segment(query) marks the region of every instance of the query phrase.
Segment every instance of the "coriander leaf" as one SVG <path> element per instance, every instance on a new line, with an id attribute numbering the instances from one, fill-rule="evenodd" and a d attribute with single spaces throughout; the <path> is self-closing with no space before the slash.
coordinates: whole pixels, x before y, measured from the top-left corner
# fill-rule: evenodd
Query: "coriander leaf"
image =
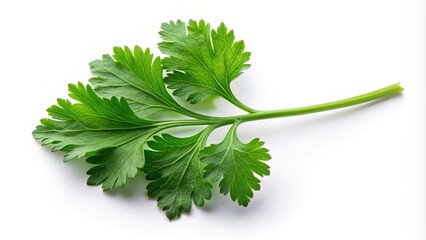
<path id="1" fill-rule="evenodd" d="M 144 133 L 139 137 L 120 146 L 103 150 L 97 154 L 86 159 L 86 162 L 97 165 L 87 172 L 90 176 L 87 181 L 88 185 L 97 185 L 102 184 L 102 188 L 106 191 L 111 189 L 114 187 L 120 187 L 124 186 L 128 177 L 132 178 L 136 176 L 138 169 L 142 168 L 144 164 L 144 152 L 143 148 L 148 138 L 150 138 L 156 131 L 156 129 Z"/>
<path id="2" fill-rule="evenodd" d="M 219 181 L 220 191 L 225 195 L 229 193 L 233 201 L 237 201 L 239 205 L 247 206 L 253 196 L 253 190 L 260 190 L 260 180 L 254 175 L 264 176 L 269 174 L 269 166 L 263 162 L 271 159 L 267 149 L 262 147 L 264 143 L 260 141 L 256 138 L 246 144 L 241 142 L 238 138 L 236 131 L 238 124 L 234 124 L 230 129 L 222 142 L 218 144 L 214 144 L 203 149 L 200 154 L 201 161 L 207 165 L 205 169 L 205 177 L 215 182 Z"/>
<path id="3" fill-rule="evenodd" d="M 204 199 L 210 199 L 211 195 L 211 184 L 203 178 L 203 168 L 200 163 L 198 156 L 200 150 L 204 147 L 206 139 L 211 130 L 207 129 L 193 136 L 184 138 L 178 138 L 168 134 L 162 134 L 162 137 L 154 136 L 154 141 L 149 141 L 148 146 L 153 150 L 146 150 L 146 164 L 144 169 L 147 174 L 146 179 L 151 181 L 147 186 L 148 192 L 148 196 L 157 198 L 158 206 L 165 211 L 168 218 L 173 219 L 179 217 L 182 211 L 189 213 L 193 200 L 196 206 L 201 207 L 204 203 Z"/>
<path id="4" fill-rule="evenodd" d="M 129 107 L 125 98 L 121 98 L 120 100 L 115 97 L 108 99 L 103 99 L 96 95 L 96 94 L 88 84 L 86 88 L 83 84 L 79 83 L 78 85 L 69 84 L 70 97 L 80 102 L 73 105 L 70 101 L 59 99 L 58 102 L 59 107 L 55 105 L 47 110 L 49 115 L 55 119 L 69 121 L 71 120 L 85 128 L 90 129 L 124 129 L 139 128 L 142 126 L 148 126 L 154 123 L 154 122 L 137 117 Z"/>
<path id="5" fill-rule="evenodd" d="M 192 116 L 190 111 L 183 108 L 171 97 L 167 91 L 163 81 L 163 71 L 159 57 L 154 58 L 149 49 L 143 51 L 139 46 L 135 46 L 133 52 L 127 47 L 123 48 L 117 47 L 114 48 L 114 59 L 109 55 L 104 55 L 102 60 L 96 60 L 90 63 L 91 70 L 95 77 L 90 80 L 96 93 L 103 97 L 109 98 L 114 97 L 125 97 L 133 111 L 140 117 L 145 118 L 156 112 L 163 110 L 172 111 Z"/>
<path id="6" fill-rule="evenodd" d="M 72 159 L 92 156 L 105 149 L 119 146 L 126 143 L 131 139 L 133 139 L 147 132 L 147 129 L 133 130 L 93 130 L 81 128 L 80 125 L 73 123 L 63 123 L 48 119 L 42 119 L 40 124 L 33 133 L 33 135 L 36 140 L 41 140 L 42 145 L 51 147 L 51 150 L 55 152 L 58 151 L 64 152 L 64 161 L 66 162 Z"/>
<path id="7" fill-rule="evenodd" d="M 123 187 L 127 177 L 134 177 L 138 168 L 142 168 L 144 164 L 143 152 L 141 148 L 148 138 L 161 129 L 153 126 L 154 122 L 142 119 L 136 116 L 132 111 L 123 97 L 119 100 L 115 97 L 108 99 L 102 99 L 96 95 L 90 86 L 86 87 L 79 82 L 78 86 L 69 84 L 70 97 L 79 102 L 74 104 L 67 100 L 58 99 L 58 104 L 51 107 L 47 110 L 52 119 L 43 119 L 40 124 L 33 133 L 34 138 L 41 140 L 42 144 L 51 146 L 52 151 L 61 151 L 65 153 L 64 161 L 68 161 L 74 158 L 86 157 L 88 162 L 99 165 L 89 170 L 90 177 L 87 184 L 103 184 L 104 191 L 116 187 Z"/>
<path id="8" fill-rule="evenodd" d="M 158 44 L 162 53 L 170 55 L 161 61 L 164 66 L 169 72 L 165 81 L 170 89 L 175 89 L 173 94 L 184 98 L 192 104 L 204 101 L 213 96 L 221 96 L 237 106 L 249 112 L 255 111 L 244 105 L 236 99 L 230 88 L 230 82 L 243 73 L 241 72 L 250 66 L 247 62 L 250 57 L 250 52 L 244 52 L 245 45 L 243 41 L 235 41 L 234 31 L 228 31 L 226 26 L 222 23 L 216 30 L 211 30 L 209 25 L 202 20 L 198 23 L 192 19 L 187 26 L 181 21 L 166 23 L 162 23 L 160 35 L 164 41 Z"/>

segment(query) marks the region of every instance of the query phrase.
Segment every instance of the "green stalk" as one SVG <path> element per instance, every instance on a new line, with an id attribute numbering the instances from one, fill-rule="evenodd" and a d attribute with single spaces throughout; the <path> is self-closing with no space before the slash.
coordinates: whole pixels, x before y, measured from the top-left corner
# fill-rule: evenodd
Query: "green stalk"
<path id="1" fill-rule="evenodd" d="M 184 126 L 211 125 L 216 125 L 216 128 L 222 126 L 232 124 L 238 121 L 242 123 L 243 122 L 275 118 L 286 117 L 308 114 L 325 111 L 347 107 L 364 103 L 379 99 L 380 98 L 387 97 L 394 94 L 401 93 L 404 89 L 397 83 L 383 88 L 364 94 L 336 101 L 320 104 L 302 107 L 278 110 L 266 111 L 257 111 L 247 114 L 228 117 L 219 117 L 203 116 L 205 119 L 187 120 L 179 120 L 165 121 L 154 124 L 156 126 L 165 126 L 169 128 Z"/>
<path id="2" fill-rule="evenodd" d="M 260 111 L 258 111 L 249 107 L 243 103 L 238 99 L 235 96 L 230 102 L 234 105 L 241 109 L 241 110 L 245 111 L 250 114 L 256 113 Z"/>
<path id="3" fill-rule="evenodd" d="M 236 97 L 235 96 L 229 88 L 229 92 L 227 96 L 224 96 L 225 100 L 226 99 L 235 106 L 248 113 L 251 114 L 258 112 L 260 111 L 258 111 L 249 107 L 243 103 Z"/>
<path id="4" fill-rule="evenodd" d="M 269 111 L 262 111 L 250 114 L 232 117 L 233 119 L 242 121 L 242 122 L 274 118 L 285 117 L 308 114 L 325 111 L 347 107 L 371 101 L 381 98 L 386 97 L 390 95 L 402 92 L 404 89 L 397 83 L 365 94 L 364 94 L 353 97 L 331 102 L 303 107 Z"/>

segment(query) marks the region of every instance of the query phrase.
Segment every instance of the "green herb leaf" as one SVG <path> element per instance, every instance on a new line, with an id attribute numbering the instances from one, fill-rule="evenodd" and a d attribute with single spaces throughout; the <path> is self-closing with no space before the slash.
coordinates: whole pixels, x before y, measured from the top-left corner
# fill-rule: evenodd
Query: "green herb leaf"
<path id="1" fill-rule="evenodd" d="M 163 71 L 159 57 L 154 58 L 149 49 L 143 50 L 137 45 L 132 52 L 128 47 L 123 48 L 117 47 L 114 48 L 114 59 L 109 55 L 104 55 L 102 60 L 96 60 L 90 63 L 91 71 L 96 76 L 89 80 L 93 86 L 96 93 L 103 97 L 109 98 L 114 97 L 125 97 L 133 111 L 140 117 L 147 117 L 156 112 L 165 110 L 193 116 L 190 111 L 181 107 L 168 93 L 163 81 Z"/>
<path id="2" fill-rule="evenodd" d="M 147 174 L 147 178 L 150 182 L 147 187 L 148 191 L 148 196 L 157 198 L 158 206 L 165 211 L 168 218 L 173 219 L 179 217 L 182 211 L 189 212 L 193 201 L 197 207 L 202 207 L 205 199 L 210 199 L 211 195 L 211 186 L 209 182 L 203 178 L 203 168 L 198 157 L 199 151 L 204 147 L 206 138 L 212 129 L 209 128 L 193 136 L 184 138 L 178 138 L 168 134 L 164 134 L 160 137 L 155 135 L 154 141 L 149 141 L 148 145 L 152 150 L 146 150 L 146 164 L 144 169 Z"/>
<path id="3" fill-rule="evenodd" d="M 214 182 L 220 181 L 220 192 L 225 195 L 229 193 L 233 201 L 237 201 L 239 205 L 247 206 L 253 196 L 253 190 L 260 190 L 260 180 L 254 175 L 264 176 L 269 174 L 269 166 L 264 161 L 271 159 L 267 149 L 262 147 L 264 143 L 259 141 L 257 138 L 244 145 L 238 138 L 236 131 L 238 124 L 234 124 L 230 129 L 221 143 L 212 145 L 202 150 L 200 155 L 201 161 L 207 165 L 205 171 L 206 177 Z"/>
<path id="4" fill-rule="evenodd" d="M 87 183 L 91 185 L 103 183 L 104 190 L 108 190 L 114 187 L 123 187 L 127 177 L 134 177 L 138 169 L 144 166 L 143 150 L 139 149 L 147 139 L 161 129 L 154 126 L 154 122 L 142 119 L 136 116 L 132 111 L 123 97 L 119 101 L 115 96 L 111 99 L 102 99 L 96 95 L 90 86 L 85 87 L 80 83 L 77 85 L 69 85 L 70 96 L 79 102 L 74 104 L 66 100 L 58 99 L 58 104 L 51 107 L 47 110 L 52 119 L 42 119 L 41 124 L 33 133 L 34 138 L 40 140 L 45 145 L 51 146 L 53 151 L 61 151 L 65 153 L 64 161 L 68 161 L 74 158 L 86 157 L 88 162 L 99 165 L 88 171 L 91 176 Z"/>
<path id="5" fill-rule="evenodd" d="M 140 136 L 120 146 L 103 150 L 93 156 L 87 158 L 86 162 L 98 165 L 92 168 L 87 172 L 90 176 L 87 181 L 88 185 L 97 185 L 102 184 L 102 188 L 106 191 L 111 189 L 114 187 L 122 187 L 125 185 L 127 178 L 132 178 L 136 176 L 138 169 L 141 169 L 144 165 L 144 159 L 145 159 L 143 147 L 145 143 L 156 131 L 156 129 L 139 134 Z"/>
<path id="6" fill-rule="evenodd" d="M 196 21 L 190 21 L 187 27 L 182 21 L 166 23 L 162 23 L 162 31 L 159 33 L 164 41 L 158 44 L 161 51 L 170 56 L 162 60 L 164 67 L 169 71 L 166 81 L 170 89 L 175 89 L 173 94 L 184 98 L 191 103 L 201 102 L 213 96 L 221 96 L 237 106 L 249 112 L 253 111 L 238 101 L 232 92 L 230 86 L 231 81 L 238 77 L 243 71 L 249 67 L 248 61 L 250 57 L 250 52 L 244 52 L 245 45 L 243 41 L 235 41 L 234 31 L 228 31 L 226 26 L 222 23 L 216 30 L 211 30 L 210 25 L 201 20 L 198 24 Z"/>

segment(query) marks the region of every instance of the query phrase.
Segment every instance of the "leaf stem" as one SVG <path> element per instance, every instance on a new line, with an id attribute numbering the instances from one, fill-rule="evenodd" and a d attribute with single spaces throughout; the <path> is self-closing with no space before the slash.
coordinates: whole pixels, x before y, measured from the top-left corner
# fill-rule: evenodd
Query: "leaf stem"
<path id="1" fill-rule="evenodd" d="M 302 107 L 279 110 L 266 111 L 262 111 L 250 114 L 242 115 L 238 117 L 233 117 L 238 119 L 243 122 L 250 121 L 282 117 L 286 117 L 300 115 L 308 114 L 325 111 L 347 107 L 371 101 L 381 98 L 386 97 L 390 95 L 402 92 L 404 89 L 397 83 L 392 85 L 364 94 L 336 101 L 329 102 L 321 104 L 314 105 Z"/>
<path id="2" fill-rule="evenodd" d="M 250 114 L 255 113 L 260 111 L 251 108 L 247 106 L 243 103 L 236 97 L 230 92 L 231 95 L 226 98 L 227 100 L 235 106 L 239 108 L 244 111 L 245 111 Z"/>
<path id="3" fill-rule="evenodd" d="M 278 110 L 264 111 L 256 111 L 252 113 L 227 117 L 212 117 L 208 116 L 206 119 L 186 120 L 176 120 L 166 121 L 155 124 L 157 126 L 165 126 L 168 128 L 187 126 L 215 125 L 215 128 L 226 125 L 233 124 L 237 122 L 244 122 L 274 118 L 287 117 L 314 113 L 352 106 L 375 100 L 395 94 L 400 93 L 404 90 L 399 83 L 397 83 L 368 93 L 340 100 L 314 105 L 302 107 Z"/>

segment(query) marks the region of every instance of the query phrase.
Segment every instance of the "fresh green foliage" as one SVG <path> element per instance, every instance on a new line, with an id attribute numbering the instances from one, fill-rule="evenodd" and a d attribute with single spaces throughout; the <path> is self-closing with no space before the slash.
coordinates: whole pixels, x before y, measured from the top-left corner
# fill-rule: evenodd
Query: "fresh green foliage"
<path id="1" fill-rule="evenodd" d="M 269 166 L 263 162 L 269 160 L 270 156 L 267 149 L 262 147 L 264 143 L 259 141 L 259 139 L 253 139 L 250 143 L 244 144 L 238 139 L 236 130 L 239 123 L 236 123 L 230 128 L 228 133 L 221 143 L 212 145 L 203 149 L 200 155 L 201 161 L 207 163 L 205 170 L 206 179 L 210 179 L 214 182 L 220 181 L 220 192 L 224 194 L 230 193 L 232 200 L 237 200 L 239 205 L 247 206 L 253 196 L 253 190 L 260 190 L 260 180 L 254 175 L 264 176 L 269 174 Z"/>
<path id="2" fill-rule="evenodd" d="M 234 31 L 228 31 L 226 26 L 222 23 L 217 30 L 211 30 L 210 25 L 202 21 L 198 22 L 191 20 L 187 26 L 181 21 L 166 23 L 162 23 L 162 31 L 159 33 L 164 41 L 158 44 L 160 49 L 164 54 L 170 55 L 163 60 L 163 65 L 170 72 L 165 80 L 171 90 L 175 88 L 174 95 L 185 98 L 191 103 L 196 103 L 204 101 L 212 96 L 221 96 L 237 106 L 245 110 L 250 109 L 238 101 L 232 92 L 230 86 L 231 81 L 238 77 L 242 72 L 250 66 L 247 62 L 250 57 L 250 52 L 244 52 L 245 45 L 243 41 L 239 41 L 235 42 Z"/>
<path id="3" fill-rule="evenodd" d="M 180 106 L 168 93 L 164 84 L 163 77 L 163 71 L 159 57 L 154 58 L 149 49 L 143 50 L 137 45 L 132 52 L 128 47 L 122 48 L 114 47 L 114 59 L 109 55 L 104 55 L 102 60 L 96 60 L 90 63 L 91 71 L 96 76 L 89 80 L 98 95 L 105 98 L 118 97 L 125 97 L 133 110 L 139 117 L 143 118 L 147 117 L 153 113 L 166 110 L 180 113 L 194 117 L 198 117 L 198 115 Z"/>
<path id="4" fill-rule="evenodd" d="M 42 125 L 37 127 L 33 134 L 36 139 L 40 139 L 43 145 L 50 145 L 53 151 L 61 151 L 65 153 L 65 162 L 75 158 L 87 157 L 87 162 L 98 165 L 87 171 L 91 175 L 87 183 L 91 185 L 103 184 L 104 191 L 116 187 L 122 187 L 125 183 L 127 177 L 134 177 L 137 173 L 137 169 L 143 167 L 144 161 L 143 145 L 151 136 L 163 128 L 155 126 L 154 122 L 138 118 L 128 106 L 127 101 L 122 97 L 119 101 L 115 96 L 110 99 L 102 99 L 96 95 L 90 86 L 86 87 L 79 82 L 78 86 L 69 84 L 70 97 L 79 102 L 74 104 L 66 100 L 58 99 L 58 104 L 51 107 L 47 110 L 52 119 L 42 119 Z"/>
<path id="5" fill-rule="evenodd" d="M 89 80 L 91 85 L 85 86 L 81 83 L 69 85 L 69 95 L 73 102 L 59 98 L 56 104 L 47 109 L 50 118 L 42 119 L 40 124 L 33 132 L 33 137 L 54 151 L 64 152 L 64 161 L 82 158 L 94 166 L 86 172 L 90 175 L 87 182 L 90 185 L 101 185 L 105 191 L 125 186 L 127 178 L 134 178 L 140 169 L 146 173 L 148 196 L 157 199 L 158 205 L 166 214 L 169 219 L 178 218 L 182 212 L 189 212 L 193 203 L 198 207 L 202 207 L 206 200 L 210 200 L 212 186 L 218 183 L 221 194 L 229 194 L 232 200 L 243 206 L 247 206 L 253 197 L 253 192 L 260 189 L 260 177 L 269 175 L 269 167 L 266 163 L 270 156 L 262 141 L 256 138 L 246 143 L 241 142 L 237 136 L 237 127 L 244 122 L 257 120 L 306 114 L 351 106 L 373 100 L 403 91 L 398 83 L 366 94 L 333 102 L 298 108 L 270 111 L 256 111 L 239 101 L 232 92 L 230 83 L 249 67 L 248 62 L 251 53 L 245 51 L 244 41 L 235 41 L 234 32 L 229 30 L 223 23 L 214 31 L 202 20 L 198 22 L 191 20 L 188 25 L 181 21 L 164 23 L 160 34 L 163 40 L 159 45 L 160 50 L 168 56 L 161 60 L 159 57 L 154 58 L 149 49 L 144 50 L 137 45 L 134 49 L 115 47 L 113 57 L 107 55 L 89 64 L 94 77 Z M 222 97 L 248 113 L 243 115 L 224 117 L 217 117 L 204 115 L 182 106 L 167 92 L 166 85 L 173 90 L 174 95 L 195 104 L 216 96 Z M 163 132 L 168 129 L 186 126 L 206 126 L 199 133 L 188 137 L 177 137 Z M 211 132 L 226 125 L 231 125 L 229 131 L 220 143 L 207 146 L 207 140 Z M 164 120 L 164 112 L 172 112 L 181 116 Z M 165 71 L 167 76 L 163 77 Z"/>
<path id="6" fill-rule="evenodd" d="M 148 184 L 147 188 L 149 197 L 158 197 L 158 206 L 164 210 L 169 218 L 172 219 L 180 216 L 181 211 L 189 212 L 193 201 L 197 207 L 202 207 L 204 203 L 204 199 L 210 199 L 211 195 L 211 185 L 209 181 L 203 177 L 204 172 L 199 157 L 199 152 L 204 147 L 208 136 L 213 128 L 208 128 L 203 131 L 193 136 L 184 138 L 178 138 L 168 134 L 163 134 L 161 137 L 155 136 L 153 141 L 148 142 L 148 146 L 154 151 L 146 150 L 146 164 L 144 169 L 147 174 L 146 178 L 152 182 Z"/>

